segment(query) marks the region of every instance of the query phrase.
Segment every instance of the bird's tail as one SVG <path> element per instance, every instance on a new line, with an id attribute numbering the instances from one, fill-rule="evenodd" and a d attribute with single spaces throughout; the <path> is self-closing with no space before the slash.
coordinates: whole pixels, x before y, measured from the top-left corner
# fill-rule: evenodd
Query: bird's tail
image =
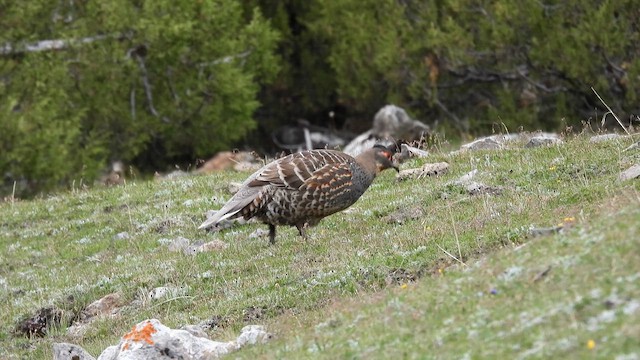
<path id="1" fill-rule="evenodd" d="M 214 225 L 218 222 L 217 216 L 215 215 L 203 222 L 198 228 L 199 229 L 205 229 Z"/>

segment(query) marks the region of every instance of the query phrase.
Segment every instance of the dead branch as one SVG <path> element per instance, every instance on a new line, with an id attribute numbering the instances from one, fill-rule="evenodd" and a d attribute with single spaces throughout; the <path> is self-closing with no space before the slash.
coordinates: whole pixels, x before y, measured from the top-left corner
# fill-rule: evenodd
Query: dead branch
<path id="1" fill-rule="evenodd" d="M 603 125 L 606 117 L 609 113 L 612 114 L 615 119 L 627 134 L 628 135 L 630 135 L 629 131 L 628 131 L 617 116 L 611 109 L 604 101 L 593 87 L 591 87 L 592 90 L 607 109 L 609 111 L 603 115 L 603 121 L 602 119 Z"/>
<path id="2" fill-rule="evenodd" d="M 120 39 L 125 37 L 127 35 L 119 34 L 111 34 L 107 35 L 98 35 L 77 39 L 69 39 L 43 40 L 32 43 L 24 43 L 15 45 L 7 43 L 0 47 L 0 55 L 12 55 L 24 53 L 58 50 L 64 50 L 73 46 L 87 44 L 108 39 Z"/>
<path id="3" fill-rule="evenodd" d="M 226 56 L 222 58 L 214 60 L 209 62 L 205 62 L 197 64 L 197 68 L 202 68 L 206 67 L 225 63 L 229 63 L 234 60 L 237 59 L 243 59 L 247 57 L 252 53 L 250 52 L 252 51 L 248 50 L 241 53 L 233 55 Z"/>

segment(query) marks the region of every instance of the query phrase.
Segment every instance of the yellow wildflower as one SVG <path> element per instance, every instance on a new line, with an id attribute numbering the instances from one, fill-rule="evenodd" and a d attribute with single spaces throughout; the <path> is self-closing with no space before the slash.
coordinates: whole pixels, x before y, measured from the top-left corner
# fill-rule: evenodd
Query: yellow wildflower
<path id="1" fill-rule="evenodd" d="M 589 350 L 593 350 L 595 348 L 596 344 L 594 340 L 593 339 L 589 339 L 587 342 L 587 347 Z"/>

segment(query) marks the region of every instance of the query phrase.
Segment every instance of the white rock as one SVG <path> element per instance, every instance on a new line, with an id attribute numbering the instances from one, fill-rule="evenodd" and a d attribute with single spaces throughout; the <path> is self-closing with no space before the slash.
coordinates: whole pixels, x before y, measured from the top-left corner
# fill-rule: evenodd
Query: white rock
<path id="1" fill-rule="evenodd" d="M 221 356 L 229 353 L 249 344 L 260 344 L 265 342 L 271 337 L 260 325 L 252 325 L 244 327 L 236 341 L 222 342 L 213 341 L 204 337 L 196 336 L 186 330 L 170 329 L 155 319 L 150 319 L 138 323 L 131 332 L 124 335 L 118 345 L 106 348 L 97 360 L 161 360 L 168 359 L 202 360 L 217 359 Z"/>
<path id="2" fill-rule="evenodd" d="M 620 180 L 624 181 L 640 177 L 640 164 L 636 164 L 624 171 L 619 175 Z"/>
<path id="3" fill-rule="evenodd" d="M 239 348 L 248 345 L 263 344 L 267 342 L 271 338 L 271 334 L 266 332 L 263 326 L 259 325 L 249 325 L 242 328 L 241 333 L 237 338 L 236 342 Z"/>
<path id="4" fill-rule="evenodd" d="M 543 146 L 549 146 L 563 143 L 562 142 L 562 139 L 556 134 L 543 133 L 538 135 L 531 137 L 525 146 L 527 148 Z"/>
<path id="5" fill-rule="evenodd" d="M 346 145 L 343 151 L 349 155 L 356 156 L 365 150 L 376 144 L 381 143 L 387 145 L 393 142 L 392 140 L 400 140 L 411 141 L 416 140 L 425 134 L 429 133 L 430 129 L 428 126 L 417 120 L 413 120 L 404 109 L 394 105 L 386 105 L 375 114 L 372 125 L 372 129 L 365 132 L 353 139 L 350 143 Z"/>
<path id="6" fill-rule="evenodd" d="M 220 251 L 226 249 L 228 246 L 228 244 L 220 240 L 213 240 L 206 243 L 200 245 L 196 247 L 195 251 L 198 252 L 203 252 Z"/>
<path id="7" fill-rule="evenodd" d="M 117 356 L 119 351 L 119 347 L 115 345 L 114 346 L 110 346 L 105 349 L 99 356 L 97 360 L 115 360 Z"/>
<path id="8" fill-rule="evenodd" d="M 590 142 L 595 143 L 619 139 L 623 138 L 624 136 L 618 134 L 612 133 L 608 133 L 610 134 L 606 134 L 596 135 L 590 138 Z"/>
<path id="9" fill-rule="evenodd" d="M 397 181 L 403 181 L 412 178 L 419 178 L 437 176 L 441 175 L 447 172 L 449 168 L 449 164 L 445 162 L 438 163 L 430 163 L 424 164 L 421 168 L 407 169 L 402 169 L 396 176 Z"/>
<path id="10" fill-rule="evenodd" d="M 168 250 L 174 252 L 178 252 L 185 251 L 185 249 L 187 249 L 190 244 L 190 240 L 186 238 L 182 237 L 178 237 L 174 239 L 168 244 Z"/>
<path id="11" fill-rule="evenodd" d="M 489 137 L 481 138 L 473 141 L 470 143 L 465 144 L 460 147 L 460 150 L 485 150 L 502 149 L 503 147 L 502 143 L 503 143 L 502 139 L 495 136 L 491 136 Z"/>
<path id="12" fill-rule="evenodd" d="M 77 345 L 66 343 L 53 343 L 53 360 L 95 360 L 95 358 L 88 353 L 84 349 Z"/>
<path id="13" fill-rule="evenodd" d="M 114 239 L 118 240 L 122 240 L 129 239 L 130 237 L 129 233 L 127 232 L 120 232 L 114 236 Z"/>
<path id="14" fill-rule="evenodd" d="M 150 291 L 148 295 L 149 299 L 153 299 L 156 300 L 164 297 L 168 295 L 169 293 L 174 292 L 174 289 L 167 287 L 156 287 Z"/>

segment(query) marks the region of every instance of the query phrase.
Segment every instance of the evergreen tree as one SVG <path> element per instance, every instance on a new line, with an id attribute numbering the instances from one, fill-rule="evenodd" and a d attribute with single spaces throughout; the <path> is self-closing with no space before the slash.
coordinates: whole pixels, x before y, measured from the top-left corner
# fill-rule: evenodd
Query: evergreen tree
<path id="1" fill-rule="evenodd" d="M 27 4 L 11 2 L 4 4 L 0 24 L 0 94 L 1 150 L 0 171 L 8 184 L 21 179 L 34 190 L 43 190 L 74 180 L 92 181 L 109 160 L 123 160 L 148 170 L 161 168 L 173 163 L 208 156 L 221 149 L 227 148 L 256 126 L 252 115 L 258 107 L 257 94 L 261 85 L 274 79 L 281 63 L 275 52 L 279 36 L 256 8 L 247 14 L 236 0 L 173 1 L 165 0 L 144 1 L 124 0 L 93 2 L 33 0 Z"/>

